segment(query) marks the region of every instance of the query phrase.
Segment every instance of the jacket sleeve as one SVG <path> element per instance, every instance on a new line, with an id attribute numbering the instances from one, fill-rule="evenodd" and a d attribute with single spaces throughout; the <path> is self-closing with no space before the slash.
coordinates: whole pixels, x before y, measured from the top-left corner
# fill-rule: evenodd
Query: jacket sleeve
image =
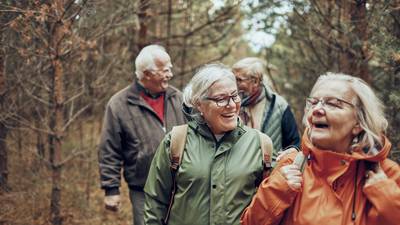
<path id="1" fill-rule="evenodd" d="M 284 149 L 289 146 L 292 145 L 296 145 L 299 149 L 300 145 L 300 138 L 297 127 L 295 118 L 289 106 L 288 105 L 283 114 L 281 123 L 282 131 L 282 148 Z"/>
<path id="2" fill-rule="evenodd" d="M 400 168 L 398 164 L 394 162 L 389 159 L 385 159 L 381 164 L 381 167 L 388 177 L 388 179 L 382 180 L 378 182 L 367 187 L 363 188 L 363 191 L 372 205 L 371 209 L 368 213 L 368 221 L 376 221 L 376 224 L 381 224 L 394 225 L 399 223 L 400 219 Z"/>
<path id="3" fill-rule="evenodd" d="M 120 185 L 121 173 L 121 169 L 123 160 L 121 152 L 121 129 L 120 122 L 117 117 L 114 113 L 110 104 L 108 104 L 105 112 L 105 116 L 103 121 L 103 125 L 101 137 L 99 145 L 98 159 L 99 161 L 99 170 L 101 183 L 101 187 L 107 191 L 111 189 L 117 189 L 117 192 L 113 191 L 115 193 L 119 193 L 118 189 Z"/>
<path id="4" fill-rule="evenodd" d="M 273 171 L 270 177 L 266 178 L 261 184 L 258 189 L 250 204 L 244 211 L 241 217 L 241 225 L 248 225 L 261 224 L 265 225 L 274 224 L 279 224 L 280 221 L 284 214 L 285 210 L 289 208 L 293 202 L 298 192 L 290 188 L 287 184 L 286 180 L 281 173 L 280 170 L 281 167 L 292 163 L 294 158 L 297 153 L 291 153 L 280 161 L 277 166 Z"/>
<path id="5" fill-rule="evenodd" d="M 144 190 L 145 194 L 144 219 L 146 225 L 151 225 L 162 224 L 161 222 L 165 215 L 169 204 L 172 186 L 172 177 L 170 167 L 169 151 L 170 139 L 170 134 L 168 134 L 160 144 L 154 157 L 151 164 L 148 176 Z"/>

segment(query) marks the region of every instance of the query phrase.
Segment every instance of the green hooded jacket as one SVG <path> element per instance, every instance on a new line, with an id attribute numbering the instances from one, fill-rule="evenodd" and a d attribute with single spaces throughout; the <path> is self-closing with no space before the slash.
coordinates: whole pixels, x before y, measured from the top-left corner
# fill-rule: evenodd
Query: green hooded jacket
<path id="1" fill-rule="evenodd" d="M 242 211 L 248 206 L 262 178 L 263 166 L 262 153 L 258 131 L 245 126 L 239 123 L 235 129 L 225 134 L 218 142 L 207 126 L 194 121 L 190 121 L 181 165 L 176 175 L 177 189 L 168 224 L 173 225 L 238 225 Z M 161 143 L 152 162 L 148 178 L 145 187 L 145 224 L 150 225 L 160 224 L 166 213 L 169 203 L 172 185 L 172 178 L 170 168 L 169 150 L 171 136 L 169 132 Z"/>

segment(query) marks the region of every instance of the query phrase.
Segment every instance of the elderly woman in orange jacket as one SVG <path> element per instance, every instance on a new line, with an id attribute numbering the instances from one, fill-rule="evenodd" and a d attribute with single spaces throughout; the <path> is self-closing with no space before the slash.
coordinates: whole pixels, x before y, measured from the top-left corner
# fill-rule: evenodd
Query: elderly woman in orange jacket
<path id="1" fill-rule="evenodd" d="M 377 224 L 400 224 L 400 169 L 398 164 L 387 158 L 392 144 L 384 135 L 387 125 L 387 121 L 384 116 L 382 105 L 368 85 L 360 79 L 349 75 L 329 73 L 320 77 L 315 84 L 307 101 L 303 121 L 306 127 L 302 140 L 302 152 L 286 154 L 282 157 L 270 177 L 263 181 L 252 201 L 241 217 L 241 225 L 292 224 L 300 225 L 307 224 L 342 225 L 353 224 L 362 225 Z M 296 154 L 304 154 L 307 158 L 304 169 L 294 161 Z"/>

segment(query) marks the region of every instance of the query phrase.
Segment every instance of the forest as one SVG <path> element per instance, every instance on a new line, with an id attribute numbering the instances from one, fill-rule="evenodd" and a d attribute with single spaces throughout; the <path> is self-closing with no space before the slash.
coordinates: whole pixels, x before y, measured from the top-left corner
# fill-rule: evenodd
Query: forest
<path id="1" fill-rule="evenodd" d="M 149 44 L 156 43 L 164 46 L 171 57 L 174 77 L 170 83 L 181 90 L 200 66 L 213 62 L 221 62 L 229 66 L 243 57 L 256 56 L 266 60 L 270 85 L 288 100 L 295 115 L 301 133 L 304 129 L 301 123 L 306 97 L 318 76 L 328 71 L 345 73 L 362 78 L 372 86 L 385 106 L 385 112 L 389 122 L 387 134 L 393 145 L 390 157 L 400 163 L 400 22 L 400 0 L 214 0 L 208 1 L 184 0 L 1 0 L 0 7 L 0 225 L 33 224 L 130 224 L 132 216 L 126 183 L 122 182 L 123 209 L 117 214 L 104 209 L 103 200 L 104 192 L 100 189 L 97 156 L 97 149 L 106 103 L 112 95 L 129 84 L 135 78 L 134 60 L 140 49 Z M 265 35 L 273 38 L 267 43 Z"/>

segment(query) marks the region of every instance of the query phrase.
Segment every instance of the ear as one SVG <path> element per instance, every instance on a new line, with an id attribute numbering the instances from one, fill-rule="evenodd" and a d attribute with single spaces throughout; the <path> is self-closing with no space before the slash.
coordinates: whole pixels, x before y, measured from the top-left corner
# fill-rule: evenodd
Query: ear
<path id="1" fill-rule="evenodd" d="M 253 83 L 258 85 L 259 84 L 261 83 L 260 79 L 256 77 L 253 78 Z"/>
<path id="2" fill-rule="evenodd" d="M 146 70 L 144 71 L 143 72 L 143 79 L 149 80 L 151 75 L 152 75 L 150 71 Z"/>
<path id="3" fill-rule="evenodd" d="M 363 129 L 357 121 L 357 125 L 356 123 L 352 130 L 352 134 L 355 136 L 359 135 L 362 130 L 363 132 Z"/>
<path id="4" fill-rule="evenodd" d="M 203 105 L 199 102 L 197 102 L 196 105 L 197 110 L 200 112 L 204 111 L 203 110 Z"/>

